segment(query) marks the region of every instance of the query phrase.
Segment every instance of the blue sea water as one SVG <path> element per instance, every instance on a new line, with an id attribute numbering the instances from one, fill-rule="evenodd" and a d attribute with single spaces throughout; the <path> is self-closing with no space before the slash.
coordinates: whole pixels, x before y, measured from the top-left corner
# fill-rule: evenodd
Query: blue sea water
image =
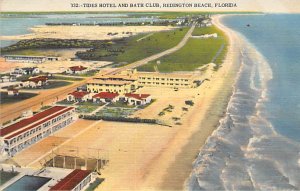
<path id="1" fill-rule="evenodd" d="M 226 116 L 220 121 L 220 125 L 214 132 L 201 150 L 193 165 L 193 171 L 188 181 L 187 186 L 189 190 L 300 190 L 300 68 L 300 15 L 294 14 L 267 14 L 261 15 L 226 16 L 221 22 L 242 36 L 245 44 L 241 54 L 241 67 L 234 88 L 233 94 L 228 105 Z"/>

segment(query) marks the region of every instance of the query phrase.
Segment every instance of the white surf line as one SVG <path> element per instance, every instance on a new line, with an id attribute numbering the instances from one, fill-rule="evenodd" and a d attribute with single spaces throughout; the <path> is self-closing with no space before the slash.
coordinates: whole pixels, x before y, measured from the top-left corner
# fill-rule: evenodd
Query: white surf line
<path id="1" fill-rule="evenodd" d="M 55 150 L 68 143 L 75 138 L 85 132 L 93 127 L 99 123 L 103 121 L 101 120 L 98 121 L 92 124 L 88 127 L 79 132 L 71 137 L 67 140 L 61 144 L 52 149 L 46 153 L 30 163 L 25 166 L 26 167 L 28 167 L 36 163 L 45 157 L 53 152 L 53 150 Z"/>
<path id="2" fill-rule="evenodd" d="M 140 38 L 141 39 L 136 40 L 136 42 L 138 42 L 144 39 L 153 35 L 155 33 L 150 33 L 152 34 L 149 34 L 145 36 Z"/>

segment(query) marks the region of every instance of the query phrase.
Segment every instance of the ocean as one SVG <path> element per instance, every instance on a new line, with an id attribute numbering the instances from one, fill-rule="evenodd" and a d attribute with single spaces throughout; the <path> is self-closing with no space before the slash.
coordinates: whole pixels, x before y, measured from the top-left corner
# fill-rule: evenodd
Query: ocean
<path id="1" fill-rule="evenodd" d="M 193 165 L 193 170 L 186 186 L 190 190 L 300 190 L 300 68 L 300 14 L 265 14 L 261 15 L 226 16 L 222 19 L 222 23 L 240 34 L 244 40 L 246 45 L 242 51 L 241 66 L 234 88 L 233 94 L 228 105 L 225 117 L 220 120 L 220 125 L 209 138 L 201 150 Z"/>

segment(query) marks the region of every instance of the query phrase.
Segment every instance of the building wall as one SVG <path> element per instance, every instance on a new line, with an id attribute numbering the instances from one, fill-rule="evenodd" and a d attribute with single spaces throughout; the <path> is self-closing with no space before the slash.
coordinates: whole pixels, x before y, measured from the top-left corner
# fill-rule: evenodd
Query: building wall
<path id="1" fill-rule="evenodd" d="M 27 56 L 29 57 L 15 56 L 5 56 L 5 61 L 11 62 L 15 62 L 30 63 L 42 63 L 46 61 L 46 58 L 42 57 L 43 58 L 39 57 L 31 57 Z"/>
<path id="2" fill-rule="evenodd" d="M 92 180 L 92 174 L 91 174 L 84 179 L 73 189 L 71 190 L 74 191 L 79 191 L 84 189 Z"/>
<path id="3" fill-rule="evenodd" d="M 140 74 L 138 80 L 138 85 L 141 86 L 149 86 L 162 87 L 181 88 L 190 88 L 195 87 L 195 84 L 193 83 L 194 79 L 193 78 L 179 77 L 164 76 L 154 75 L 152 76 L 148 75 L 144 75 Z"/>
<path id="4" fill-rule="evenodd" d="M 129 103 L 127 104 L 134 105 L 144 105 L 151 102 L 151 98 L 150 96 L 145 99 L 141 100 L 135 98 L 129 97 L 125 97 L 125 100 Z"/>
<path id="5" fill-rule="evenodd" d="M 23 133 L 9 139 L 5 139 L 4 142 L 4 151 L 10 156 L 14 156 L 16 153 L 21 151 L 31 145 L 46 137 L 47 137 L 55 132 L 71 123 L 75 118 L 75 109 L 74 109 L 62 114 L 50 119 L 50 120 L 46 121 L 42 124 L 37 126 L 36 127 L 24 132 Z"/>
<path id="6" fill-rule="evenodd" d="M 112 92 L 122 94 L 129 93 L 136 89 L 135 88 L 135 86 L 132 90 L 132 84 L 122 85 L 106 85 L 102 84 L 88 83 L 87 86 L 87 91 L 90 92 L 96 93 L 105 92 Z"/>

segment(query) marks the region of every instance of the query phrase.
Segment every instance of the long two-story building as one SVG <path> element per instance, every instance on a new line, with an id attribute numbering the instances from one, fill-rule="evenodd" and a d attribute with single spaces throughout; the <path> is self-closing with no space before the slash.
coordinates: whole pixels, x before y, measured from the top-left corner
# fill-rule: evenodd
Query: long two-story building
<path id="1" fill-rule="evenodd" d="M 112 75 L 110 76 L 98 76 L 88 82 L 87 83 L 87 91 L 90 92 L 96 93 L 105 92 L 109 92 L 121 94 L 129 93 L 135 91 L 137 88 L 137 81 L 135 77 L 131 77 L 119 75 Z"/>
<path id="2" fill-rule="evenodd" d="M 31 63 L 42 63 L 46 61 L 59 61 L 60 59 L 60 57 L 54 57 L 40 56 L 36 56 L 20 55 L 5 55 L 4 57 L 6 62 L 14 62 Z"/>
<path id="3" fill-rule="evenodd" d="M 71 107 L 59 106 L 55 106 L 51 108 L 43 111 L 34 115 L 21 120 L 13 124 L 7 126 L 1 129 L 0 128 L 1 151 L 6 153 L 10 156 L 14 156 L 18 152 L 19 152 L 33 144 L 48 136 L 52 134 L 58 130 L 68 125 L 76 119 L 75 108 Z"/>
<path id="4" fill-rule="evenodd" d="M 200 82 L 196 77 L 194 73 L 168 73 L 148 72 L 138 72 L 138 85 L 141 86 L 150 86 L 161 87 L 182 88 L 193 88 L 198 86 Z"/>

